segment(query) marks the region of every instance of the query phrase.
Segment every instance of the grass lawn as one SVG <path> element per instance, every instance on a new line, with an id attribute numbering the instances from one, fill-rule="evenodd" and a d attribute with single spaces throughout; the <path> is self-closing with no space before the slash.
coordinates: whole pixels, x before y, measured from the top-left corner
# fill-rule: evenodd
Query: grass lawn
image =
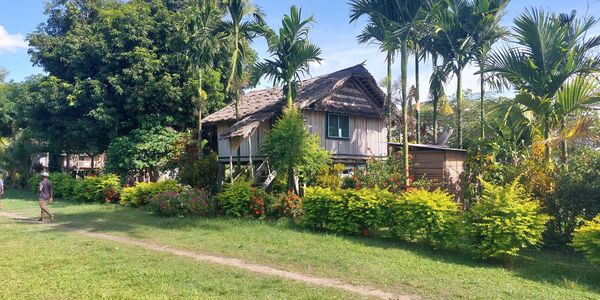
<path id="1" fill-rule="evenodd" d="M 17 223 L 0 217 L 0 299 L 45 299 L 110 298 L 114 299 L 133 298 L 168 299 L 175 298 L 220 299 L 261 299 L 300 298 L 304 299 L 357 298 L 357 296 L 341 292 L 335 289 L 325 289 L 272 277 L 267 277 L 248 272 L 187 259 L 94 239 L 86 238 L 63 232 L 51 231 L 36 224 Z"/>
<path id="2" fill-rule="evenodd" d="M 57 221 L 94 231 L 132 237 L 206 253 L 238 258 L 251 262 L 260 263 L 291 271 L 297 271 L 317 276 L 339 278 L 351 283 L 362 285 L 372 285 L 393 293 L 417 295 L 426 298 L 461 298 L 594 299 L 600 298 L 600 269 L 592 266 L 576 253 L 550 251 L 528 252 L 513 262 L 510 266 L 481 263 L 461 253 L 437 252 L 411 245 L 392 242 L 382 239 L 339 236 L 298 230 L 285 222 L 269 223 L 246 220 L 163 218 L 146 211 L 110 205 L 93 204 L 83 205 L 59 201 L 51 207 L 57 214 Z M 38 214 L 37 204 L 31 193 L 9 190 L 4 201 L 5 210 L 33 216 Z M 252 283 L 245 283 L 246 287 L 260 287 L 252 291 L 260 297 L 268 297 L 267 291 L 273 293 L 272 297 L 311 296 L 301 290 L 302 286 L 298 284 L 288 290 L 280 281 L 276 290 L 269 291 L 277 285 L 264 284 L 275 279 L 263 279 L 263 285 L 256 280 Z M 173 258 L 166 264 L 167 257 L 156 254 L 154 262 L 150 263 L 147 257 L 135 263 L 119 261 L 119 268 L 131 265 L 160 265 L 161 273 L 180 269 L 185 263 L 176 264 L 182 260 Z M 244 274 L 244 278 L 257 278 L 243 273 L 219 268 L 218 276 L 226 277 L 233 273 Z M 98 257 L 106 257 L 106 243 L 92 242 L 97 246 Z M 84 243 L 84 239 L 59 233 L 52 233 L 62 238 Z M 229 291 L 240 285 L 236 283 L 222 289 Z M 163 288 L 170 289 L 169 280 L 165 279 Z M 137 269 L 141 272 L 150 272 L 150 267 Z M 199 279 L 206 279 L 208 273 L 198 275 Z M 218 290 L 207 281 L 206 287 Z M 137 253 L 134 249 L 130 249 L 130 254 Z M 14 236 L 26 234 L 17 232 Z M 286 291 L 290 294 L 276 294 Z M 22 240 L 13 236 L 12 240 Z M 104 268 L 111 265 L 103 263 Z"/>

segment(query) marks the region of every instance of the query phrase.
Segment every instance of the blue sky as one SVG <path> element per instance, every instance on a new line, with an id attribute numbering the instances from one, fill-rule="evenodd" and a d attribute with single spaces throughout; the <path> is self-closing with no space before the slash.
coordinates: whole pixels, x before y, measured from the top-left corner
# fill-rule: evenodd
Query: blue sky
<path id="1" fill-rule="evenodd" d="M 381 79 L 385 74 L 384 55 L 378 52 L 377 46 L 357 44 L 355 36 L 361 31 L 365 20 L 352 24 L 348 23 L 349 6 L 346 0 L 255 0 L 255 3 L 262 7 L 267 16 L 267 23 L 274 28 L 278 28 L 283 15 L 289 11 L 289 7 L 293 4 L 302 7 L 304 16 L 313 15 L 316 20 L 310 36 L 312 41 L 321 47 L 323 51 L 323 64 L 312 66 L 311 73 L 314 76 L 327 73 L 366 61 L 366 66 L 377 79 Z M 6 68 L 10 73 L 8 78 L 19 82 L 29 75 L 44 72 L 41 68 L 33 67 L 27 53 L 26 35 L 36 29 L 37 25 L 45 21 L 43 0 L 5 0 L 0 2 L 0 67 Z M 504 20 L 505 25 L 509 26 L 514 18 L 526 7 L 533 7 L 542 8 L 556 12 L 569 12 L 576 9 L 581 16 L 586 12 L 600 18 L 600 0 L 512 0 L 507 9 L 507 14 Z M 474 69 L 468 67 L 465 71 L 464 80 L 464 88 L 478 89 L 477 77 L 473 76 Z M 425 64 L 421 69 L 421 94 L 426 95 L 427 83 L 430 73 L 431 67 Z M 263 40 L 258 39 L 253 45 L 261 57 L 266 57 L 266 46 Z M 414 83 L 414 66 L 410 63 L 409 70 L 409 86 Z M 397 62 L 393 70 L 395 79 L 399 76 L 399 65 Z M 455 83 L 452 81 L 448 83 L 450 91 L 454 90 Z M 596 28 L 595 32 L 600 34 L 600 28 Z"/>

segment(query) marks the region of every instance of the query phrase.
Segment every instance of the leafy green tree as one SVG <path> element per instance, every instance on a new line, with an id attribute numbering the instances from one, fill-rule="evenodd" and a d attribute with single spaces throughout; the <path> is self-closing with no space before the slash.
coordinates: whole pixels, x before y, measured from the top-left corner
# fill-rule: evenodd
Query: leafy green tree
<path id="1" fill-rule="evenodd" d="M 118 137 L 112 141 L 107 151 L 107 161 L 105 167 L 107 171 L 123 174 L 132 170 L 143 170 L 147 172 L 153 182 L 158 180 L 159 171 L 175 158 L 179 156 L 183 150 L 182 135 L 171 128 L 156 126 L 155 127 L 136 129 L 126 136 Z"/>
<path id="2" fill-rule="evenodd" d="M 514 40 L 518 46 L 500 49 L 490 56 L 484 71 L 493 72 L 519 90 L 515 101 L 535 116 L 537 124 L 541 125 L 545 142 L 548 141 L 553 131 L 561 124 L 559 115 L 566 110 L 561 109 L 562 104 L 557 103 L 557 93 L 562 89 L 566 89 L 573 93 L 580 93 L 580 88 L 569 88 L 563 86 L 573 77 L 579 75 L 585 75 L 599 70 L 598 60 L 591 57 L 592 51 L 600 45 L 600 37 L 588 37 L 589 30 L 597 24 L 597 19 L 590 17 L 578 20 L 574 16 L 556 15 L 548 13 L 543 10 L 528 9 L 515 19 L 515 31 Z M 549 143 L 545 148 L 546 161 L 551 159 L 551 147 Z M 575 96 L 570 99 L 575 100 Z"/>
<path id="3" fill-rule="evenodd" d="M 285 15 L 282 21 L 282 26 L 278 34 L 274 34 L 268 37 L 268 45 L 271 58 L 255 64 L 251 78 L 252 84 L 257 84 L 261 77 L 265 76 L 268 80 L 272 80 L 274 85 L 276 85 L 283 82 L 289 109 L 293 106 L 293 101 L 296 95 L 296 86 L 302 75 L 307 75 L 309 72 L 309 66 L 311 62 L 320 62 L 321 49 L 308 40 L 308 35 L 311 28 L 307 26 L 315 21 L 312 16 L 302 20 L 301 12 L 303 11 L 295 6 L 291 6 L 289 15 Z"/>
<path id="4" fill-rule="evenodd" d="M 187 57 L 183 56 L 182 36 L 178 11 L 183 7 L 183 3 L 156 0 L 152 1 L 133 0 L 128 2 L 114 1 L 93 1 L 55 0 L 48 3 L 46 11 L 48 18 L 36 31 L 28 35 L 32 63 L 43 68 L 50 76 L 43 80 L 45 86 L 36 89 L 55 89 L 56 101 L 35 101 L 32 111 L 38 114 L 30 120 L 43 120 L 42 124 L 37 124 L 34 129 L 62 124 L 64 128 L 55 128 L 51 131 L 68 135 L 72 133 L 78 149 L 88 153 L 105 151 L 112 138 L 128 134 L 131 130 L 145 126 L 157 125 L 170 126 L 179 130 L 189 128 L 195 123 L 193 113 L 196 106 L 192 100 L 195 79 Z M 52 140 L 47 134 L 50 130 L 44 130 L 36 134 L 40 140 Z M 60 143 L 51 142 L 58 152 L 70 150 Z"/>
<path id="5" fill-rule="evenodd" d="M 261 151 L 269 160 L 278 174 L 287 174 L 287 183 L 288 191 L 292 191 L 297 192 L 295 186 L 295 175 L 298 174 L 307 178 L 317 173 L 322 167 L 330 162 L 330 153 L 320 147 L 320 141 L 318 135 L 311 135 L 305 127 L 301 113 L 298 109 L 292 106 L 286 109 L 282 117 L 278 120 L 268 136 L 266 138 L 262 146 Z"/>

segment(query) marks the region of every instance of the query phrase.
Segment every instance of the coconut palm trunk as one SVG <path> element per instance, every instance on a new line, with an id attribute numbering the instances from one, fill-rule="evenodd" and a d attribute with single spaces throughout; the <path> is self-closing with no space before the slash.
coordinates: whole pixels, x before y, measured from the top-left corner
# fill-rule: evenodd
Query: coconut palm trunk
<path id="1" fill-rule="evenodd" d="M 415 49 L 415 79 L 416 83 L 415 84 L 416 88 L 415 99 L 415 104 L 416 126 L 416 141 L 419 145 L 421 142 L 421 131 L 420 108 L 420 101 L 419 88 L 420 90 L 419 83 L 419 51 Z"/>
<path id="2" fill-rule="evenodd" d="M 433 97 L 432 102 L 433 110 L 432 114 L 433 134 L 433 144 L 437 143 L 438 137 L 438 120 L 437 122 L 438 112 L 439 96 L 437 92 L 436 92 L 432 95 Z M 437 66 L 437 60 L 438 58 L 436 54 L 432 55 L 432 67 L 435 69 Z"/>
<path id="3" fill-rule="evenodd" d="M 481 138 L 485 140 L 485 131 L 484 116 L 485 112 L 484 103 L 485 85 L 484 87 L 485 82 L 483 70 L 483 63 L 480 63 L 480 128 Z"/>
<path id="4" fill-rule="evenodd" d="M 547 162 L 551 161 L 551 146 L 548 142 L 548 141 L 550 137 L 550 126 L 549 121 L 547 116 L 544 121 L 544 143 L 546 143 L 544 149 L 545 147 L 545 159 Z"/>
<path id="5" fill-rule="evenodd" d="M 202 71 L 201 69 L 197 69 L 198 83 L 197 89 L 198 107 L 198 132 L 197 136 L 198 140 L 199 154 L 201 158 L 203 153 L 202 148 L 203 143 L 202 140 L 202 112 L 203 108 L 202 89 Z"/>
<path id="6" fill-rule="evenodd" d="M 401 42 L 400 54 L 401 56 L 401 91 L 402 97 L 403 129 L 403 157 L 404 169 L 405 185 L 406 187 L 410 186 L 409 171 L 409 161 L 408 128 L 408 121 L 407 80 L 407 66 L 408 62 L 407 47 L 407 41 L 404 37 Z"/>
<path id="7" fill-rule="evenodd" d="M 463 98 L 462 85 L 462 68 L 459 63 L 457 70 L 456 69 L 457 83 L 457 88 L 456 97 L 457 105 L 456 103 L 457 111 L 457 122 L 458 148 L 462 148 L 463 147 L 463 143 L 462 120 L 462 102 Z"/>
<path id="8" fill-rule="evenodd" d="M 387 57 L 387 66 L 386 89 L 387 91 L 386 96 L 387 124 L 387 141 L 388 143 L 392 141 L 392 101 L 392 59 L 393 53 L 388 50 Z M 390 148 L 388 145 L 388 154 L 390 154 Z"/>

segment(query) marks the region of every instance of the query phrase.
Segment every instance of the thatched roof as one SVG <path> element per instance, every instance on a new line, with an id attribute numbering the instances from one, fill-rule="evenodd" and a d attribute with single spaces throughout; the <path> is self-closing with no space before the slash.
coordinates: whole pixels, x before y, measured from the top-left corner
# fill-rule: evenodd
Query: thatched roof
<path id="1" fill-rule="evenodd" d="M 295 104 L 301 109 L 322 110 L 355 114 L 377 116 L 383 116 L 383 106 L 385 99 L 385 95 L 377 85 L 373 77 L 362 64 L 328 74 L 301 81 L 298 86 L 298 93 Z M 222 109 L 206 117 L 202 123 L 209 125 L 219 123 L 235 123 L 222 134 L 219 138 L 246 137 L 263 122 L 281 113 L 287 102 L 281 88 L 252 91 L 242 96 L 239 102 L 240 121 L 236 122 L 234 102 L 228 105 Z M 332 101 L 332 97 L 339 88 L 350 81 L 368 95 L 370 105 L 360 104 L 360 103 Z"/>

